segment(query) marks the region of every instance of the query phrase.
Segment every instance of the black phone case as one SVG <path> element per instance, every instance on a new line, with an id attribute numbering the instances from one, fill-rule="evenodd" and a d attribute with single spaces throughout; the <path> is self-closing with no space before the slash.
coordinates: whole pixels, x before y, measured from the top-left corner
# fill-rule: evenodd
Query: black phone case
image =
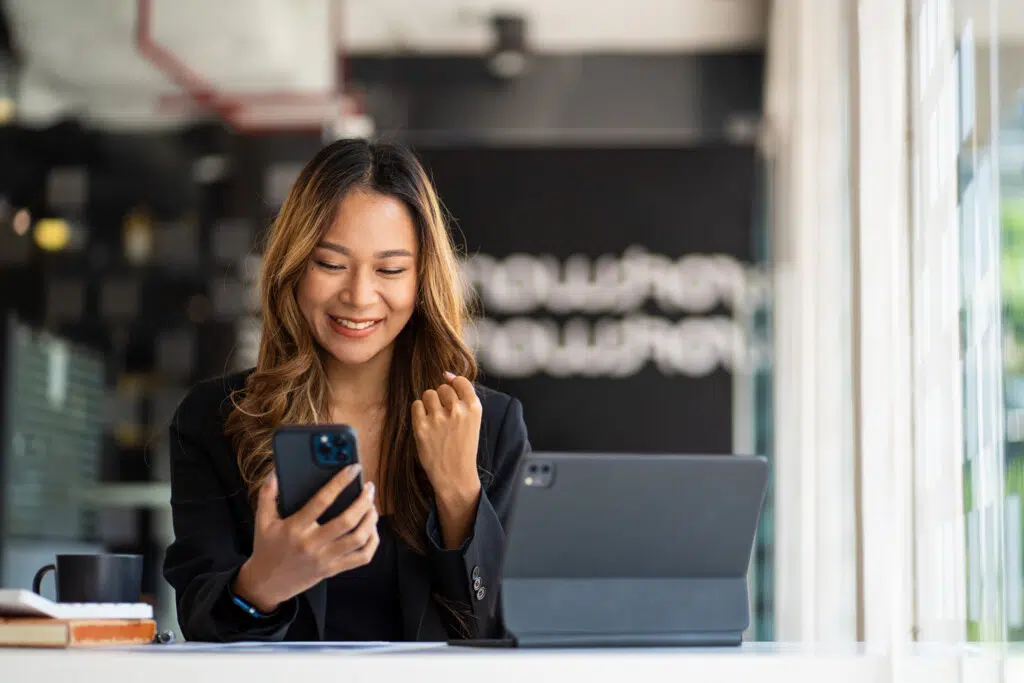
<path id="1" fill-rule="evenodd" d="M 357 438 L 355 431 L 347 425 L 318 425 L 314 426 L 283 426 L 276 431 L 273 441 L 273 454 L 279 489 L 278 506 L 281 517 L 286 518 L 299 510 L 338 472 L 349 464 L 359 462 Z M 323 435 L 334 435 L 344 438 L 351 443 L 351 459 L 337 464 L 327 465 L 318 461 L 314 441 Z M 362 492 L 363 478 L 361 471 L 356 479 L 342 491 L 331 506 L 322 514 L 318 521 L 322 524 L 334 518 L 350 506 Z"/>

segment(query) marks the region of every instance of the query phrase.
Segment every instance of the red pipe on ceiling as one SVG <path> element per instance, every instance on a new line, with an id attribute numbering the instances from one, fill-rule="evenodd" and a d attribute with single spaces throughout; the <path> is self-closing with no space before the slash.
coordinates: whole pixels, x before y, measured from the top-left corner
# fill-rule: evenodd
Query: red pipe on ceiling
<path id="1" fill-rule="evenodd" d="M 336 76 L 332 78 L 334 89 L 325 93 L 275 91 L 229 94 L 221 92 L 186 63 L 155 40 L 152 30 L 152 14 L 153 0 L 137 0 L 135 40 L 137 50 L 173 83 L 181 87 L 188 101 L 220 117 L 237 131 L 248 132 L 302 128 L 318 128 L 322 123 L 299 125 L 253 125 L 245 122 L 242 113 L 247 106 L 304 105 L 328 104 L 341 101 L 347 82 L 347 58 L 341 45 L 342 0 L 328 0 L 328 27 L 332 67 L 341 62 L 341 80 Z M 181 96 L 163 96 L 158 100 L 161 107 L 182 105 Z"/>

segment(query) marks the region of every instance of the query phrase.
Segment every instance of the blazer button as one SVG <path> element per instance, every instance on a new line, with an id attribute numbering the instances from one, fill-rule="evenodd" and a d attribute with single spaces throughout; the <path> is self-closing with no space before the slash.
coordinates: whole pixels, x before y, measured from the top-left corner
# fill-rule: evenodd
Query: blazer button
<path id="1" fill-rule="evenodd" d="M 483 600 L 486 594 L 486 589 L 483 587 L 481 587 L 476 590 L 476 599 L 479 601 Z"/>
<path id="2" fill-rule="evenodd" d="M 478 566 L 473 566 L 471 573 L 471 578 L 475 580 L 480 578 L 481 574 L 480 567 Z"/>
<path id="3" fill-rule="evenodd" d="M 482 588 L 482 580 L 479 578 L 475 578 L 473 581 L 473 589 L 474 591 L 479 590 Z"/>

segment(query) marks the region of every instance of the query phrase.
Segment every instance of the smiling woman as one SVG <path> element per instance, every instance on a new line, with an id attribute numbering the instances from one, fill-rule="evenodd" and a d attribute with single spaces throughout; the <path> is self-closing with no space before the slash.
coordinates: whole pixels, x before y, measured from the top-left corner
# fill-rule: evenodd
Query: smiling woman
<path id="1" fill-rule="evenodd" d="M 498 574 L 514 475 L 529 446 L 519 401 L 476 385 L 477 363 L 462 336 L 468 312 L 456 253 L 434 188 L 414 154 L 397 145 L 346 139 L 326 147 L 301 171 L 269 235 L 261 275 L 262 332 L 257 366 L 249 371 L 200 383 L 183 401 L 171 424 L 172 496 L 175 536 L 165 561 L 165 575 L 176 591 L 183 635 L 192 640 L 433 640 L 501 635 L 504 630 L 496 613 L 497 591 L 487 584 Z M 282 519 L 276 505 L 277 483 L 273 475 L 272 436 L 281 425 L 346 424 L 358 433 L 360 464 L 345 469 L 299 512 Z M 317 505 L 327 508 L 360 467 L 366 484 L 359 499 L 335 520 L 320 525 Z"/>

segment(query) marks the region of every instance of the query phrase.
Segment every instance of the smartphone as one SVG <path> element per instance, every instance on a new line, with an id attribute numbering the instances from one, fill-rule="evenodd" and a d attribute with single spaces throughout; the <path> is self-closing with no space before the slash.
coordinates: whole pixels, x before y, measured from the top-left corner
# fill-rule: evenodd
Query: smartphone
<path id="1" fill-rule="evenodd" d="M 273 438 L 273 455 L 279 490 L 278 505 L 281 517 L 286 518 L 299 510 L 331 479 L 341 470 L 348 466 L 359 462 L 356 431 L 347 425 L 315 425 L 309 426 L 287 425 L 277 428 Z M 361 471 L 354 481 L 345 488 L 318 520 L 322 524 L 328 522 L 349 507 L 359 497 L 363 487 L 363 477 Z"/>

